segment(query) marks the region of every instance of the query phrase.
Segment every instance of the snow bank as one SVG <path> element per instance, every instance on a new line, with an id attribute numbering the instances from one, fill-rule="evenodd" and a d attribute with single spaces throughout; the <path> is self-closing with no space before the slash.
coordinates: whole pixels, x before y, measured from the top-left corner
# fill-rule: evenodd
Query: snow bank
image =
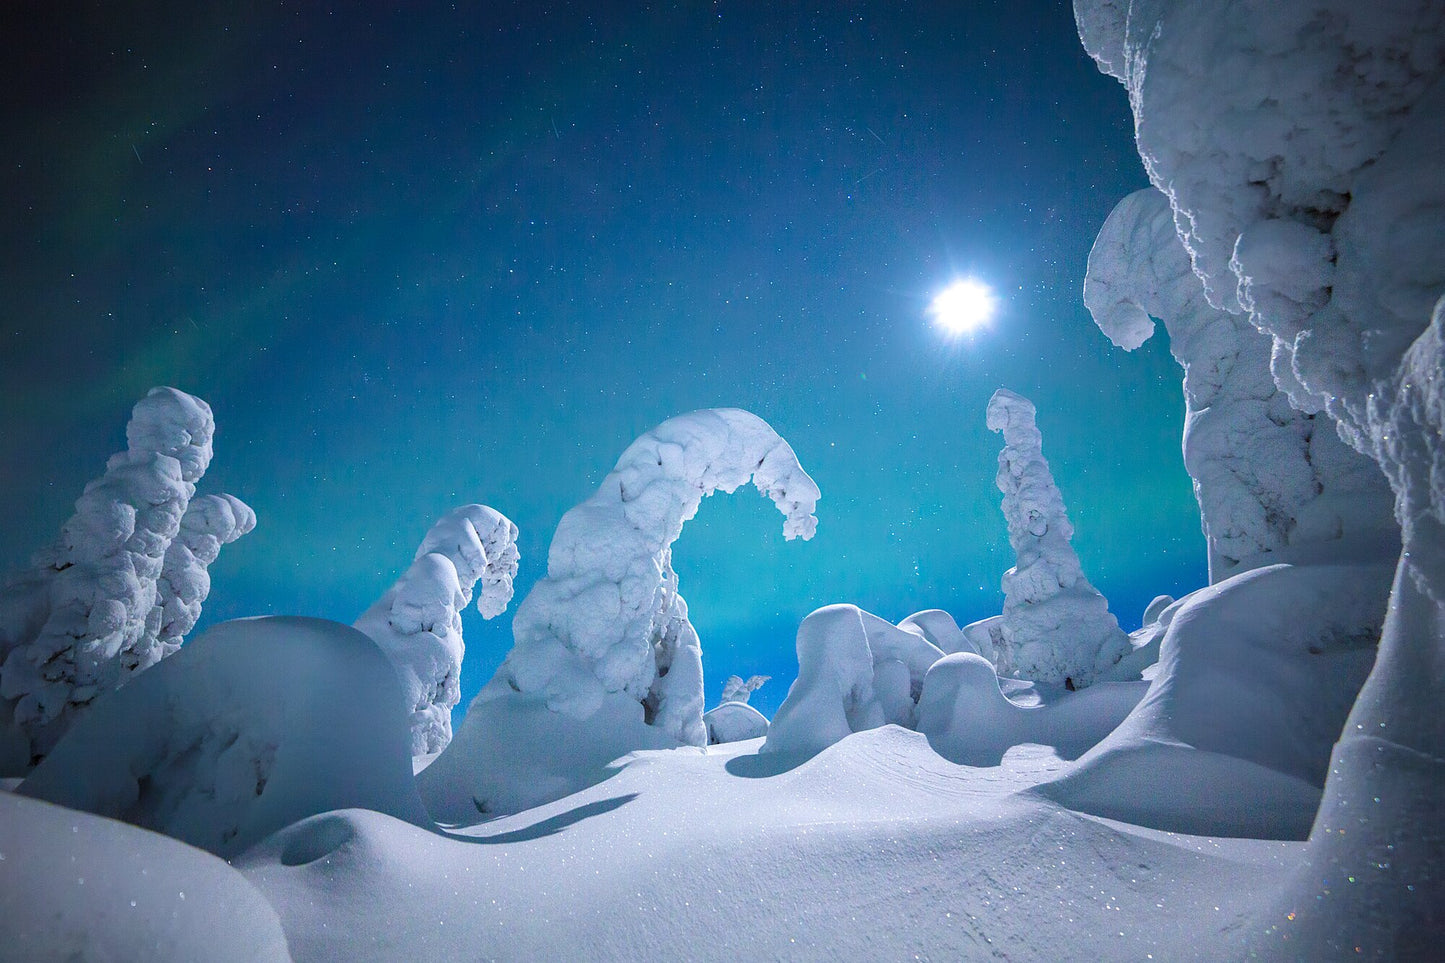
<path id="1" fill-rule="evenodd" d="M 258 961 L 291 961 L 279 916 L 262 895 L 224 861 L 172 840 L 121 823 L 0 791 L 0 877 L 0 920 L 4 920 L 4 944 L 0 956 L 15 960 L 39 960 Z"/>
<path id="2" fill-rule="evenodd" d="M 280 828 L 311 814 L 350 806 L 370 808 L 422 825 L 427 824 L 413 785 L 402 694 L 392 664 L 368 637 L 350 627 L 315 618 L 272 617 L 231 621 L 215 627 L 101 702 L 79 720 L 17 790 L 21 794 L 152 829 L 222 856 L 231 856 Z"/>
<path id="3" fill-rule="evenodd" d="M 1389 565 L 1275 566 L 1248 571 L 1195 594 L 1173 614 L 1161 642 L 1158 672 L 1147 696 L 1122 724 L 1087 755 L 1074 771 L 1044 791 L 1068 807 L 1167 830 L 1210 835 L 1244 835 L 1262 838 L 1304 838 L 1313 819 L 1334 742 L 1374 658 L 1390 575 Z"/>
<path id="4" fill-rule="evenodd" d="M 1096 680 L 1130 650 L 1127 635 L 1120 629 L 1103 596 L 1085 578 L 1070 542 L 1073 532 L 1061 496 L 1041 450 L 1041 434 L 1035 424 L 1035 408 L 1027 398 L 1001 388 L 989 400 L 986 423 L 991 430 L 1004 433 L 1005 446 L 999 457 L 998 486 L 1005 496 L 1002 505 L 1017 563 L 1002 578 L 1005 599 L 996 662 L 999 673 L 1082 688 Z"/>
<path id="5" fill-rule="evenodd" d="M 472 600 L 476 583 L 483 585 L 476 597 L 477 610 L 487 619 L 503 613 L 512 596 L 513 580 L 518 569 L 517 528 L 507 517 L 486 506 L 474 504 L 456 508 L 436 523 L 422 541 L 410 567 L 395 584 L 354 623 L 354 627 L 368 635 L 391 659 L 403 684 L 410 713 L 412 755 L 420 756 L 438 753 L 452 740 L 451 710 L 460 700 L 459 680 L 464 652 L 461 613 Z"/>
<path id="6" fill-rule="evenodd" d="M 0 598 L 0 729 L 7 772 L 19 772 L 47 753 L 78 715 L 100 694 L 116 688 L 178 647 L 180 635 L 191 627 L 210 585 L 205 569 L 221 545 L 254 527 L 254 513 L 237 499 L 224 495 L 200 505 L 183 528 L 195 487 L 212 459 L 213 415 L 206 402 L 173 388 L 158 387 L 136 404 L 126 430 L 128 448 L 108 459 L 104 476 L 87 485 L 57 542 L 37 555 L 33 570 L 11 581 Z M 178 534 L 182 544 L 170 551 Z"/>
<path id="7" fill-rule="evenodd" d="M 852 733 L 892 723 L 909 728 L 916 727 L 919 698 L 926 673 L 944 654 L 919 634 L 907 631 L 852 605 L 840 604 L 823 607 L 808 615 L 799 626 L 796 641 L 799 669 L 797 677 L 769 727 L 762 752 L 813 755 Z"/>
<path id="8" fill-rule="evenodd" d="M 704 714 L 703 719 L 708 735 L 708 745 L 715 745 L 765 737 L 769 728 L 769 721 L 756 709 L 745 702 L 735 701 L 726 701 Z"/>
<path id="9" fill-rule="evenodd" d="M 1445 410 L 1437 303 L 1445 289 L 1445 6 L 1431 0 L 1387 0 L 1366 6 L 1339 0 L 1294 3 L 1077 0 L 1076 14 L 1085 46 L 1129 91 L 1139 149 L 1152 182 L 1169 196 L 1177 227 L 1212 304 L 1248 314 L 1253 325 L 1272 336 L 1272 374 L 1298 407 L 1329 413 L 1345 440 L 1376 459 L 1393 487 L 1404 547 L 1376 664 L 1349 720 L 1311 839 L 1311 863 L 1341 870 L 1359 885 L 1321 885 L 1322 873 L 1303 874 L 1274 909 L 1260 952 L 1277 950 L 1283 937 L 1294 954 L 1322 956 L 1357 947 L 1367 954 L 1394 954 L 1396 939 L 1425 919 L 1438 928 L 1445 894 L 1445 840 L 1417 815 L 1445 805 L 1445 721 L 1430 702 L 1445 686 L 1445 490 Z M 1345 810 L 1359 815 L 1347 835 L 1333 821 Z"/>
<path id="10" fill-rule="evenodd" d="M 1027 743 L 1052 746 L 1065 758 L 1074 758 L 1101 740 L 1125 718 L 1143 696 L 1149 684 L 1138 682 L 1101 682 L 1075 693 L 1055 686 L 1046 703 L 1021 707 L 1003 694 L 995 668 L 985 659 L 974 653 L 962 652 L 946 656 L 931 667 L 924 681 L 918 708 L 918 731 L 926 735 L 932 748 L 949 761 L 974 766 L 998 766 L 1009 748 Z"/>
<path id="11" fill-rule="evenodd" d="M 454 822 L 476 820 L 478 811 L 509 812 L 554 798 L 595 781 L 614 757 L 634 749 L 707 744 L 700 645 L 671 565 L 671 547 L 704 498 L 716 491 L 731 493 L 749 480 L 784 514 L 784 538 L 811 538 L 818 522 L 813 514 L 820 492 L 785 441 L 760 418 L 739 409 L 709 409 L 672 418 L 633 442 L 594 495 L 562 517 L 549 550 L 547 574 L 520 605 L 513 622 L 514 648 L 471 706 L 453 744 L 418 777 L 423 797 L 435 817 Z M 513 734 L 510 743 L 497 738 L 499 731 Z"/>
<path id="12" fill-rule="evenodd" d="M 1294 410 L 1270 373 L 1272 340 L 1248 321 L 1211 306 L 1176 231 L 1167 197 L 1148 188 L 1123 199 L 1104 224 L 1090 254 L 1083 297 L 1100 329 L 1118 346 L 1132 351 L 1152 335 L 1155 317 L 1164 320 L 1172 352 L 1183 368 L 1186 411 L 1183 457 L 1200 505 L 1212 583 L 1247 569 L 1318 553 L 1332 543 L 1335 557 L 1345 557 L 1361 541 L 1393 542 L 1399 539 L 1387 483 L 1373 462 L 1343 444 L 1328 417 Z"/>

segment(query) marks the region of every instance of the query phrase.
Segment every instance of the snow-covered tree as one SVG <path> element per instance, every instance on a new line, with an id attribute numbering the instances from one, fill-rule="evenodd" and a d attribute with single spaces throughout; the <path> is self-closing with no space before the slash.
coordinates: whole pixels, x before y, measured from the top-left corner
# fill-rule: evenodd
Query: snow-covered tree
<path id="1" fill-rule="evenodd" d="M 625 451 L 596 494 L 561 518 L 549 552 L 547 574 L 520 605 L 513 624 L 515 646 L 481 699 L 506 690 L 544 694 L 551 709 L 581 718 L 595 711 L 606 693 L 626 692 L 643 705 L 646 721 L 682 744 L 704 745 L 701 649 L 671 563 L 671 547 L 707 495 L 719 490 L 730 493 L 750 480 L 785 515 L 784 538 L 811 538 L 817 526 L 814 510 L 820 492 L 785 441 L 760 418 L 739 409 L 711 409 L 672 418 L 641 437 Z"/>
<path id="2" fill-rule="evenodd" d="M 721 699 L 722 703 L 734 702 L 747 703 L 752 693 L 768 681 L 772 677 L 761 675 L 753 675 L 745 681 L 738 675 L 730 675 L 724 683 Z"/>
<path id="3" fill-rule="evenodd" d="M 214 418 L 206 402 L 170 387 L 153 388 L 134 408 L 126 430 L 128 449 L 109 458 L 104 475 L 87 485 L 57 542 L 37 555 L 33 568 L 10 582 L 0 599 L 0 751 L 6 770 L 23 769 L 48 752 L 75 717 L 99 695 L 117 687 L 173 649 L 179 634 L 189 628 L 209 585 L 204 569 L 220 545 L 254 525 L 254 515 L 238 500 L 223 495 L 224 510 L 212 502 L 197 511 L 187 532 L 181 530 L 196 486 L 211 460 Z M 172 542 L 180 534 L 184 545 L 171 554 Z"/>
<path id="4" fill-rule="evenodd" d="M 513 580 L 518 569 L 517 527 L 502 514 L 484 505 L 472 504 L 459 507 L 440 519 L 425 536 L 411 565 L 396 583 L 355 622 L 355 627 L 370 636 L 393 661 L 405 689 L 411 724 L 411 750 L 414 756 L 440 752 L 452 739 L 451 710 L 460 700 L 459 681 L 464 652 L 461 613 L 472 601 L 477 582 L 476 607 L 487 620 L 503 613 L 512 596 Z"/>
<path id="5" fill-rule="evenodd" d="M 1395 543 L 1398 539 L 1388 484 L 1374 462 L 1343 444 L 1329 417 L 1295 410 L 1270 373 L 1271 339 L 1244 318 L 1212 306 L 1179 238 L 1167 197 L 1153 187 L 1125 197 L 1108 217 L 1090 253 L 1083 297 L 1100 329 L 1118 346 L 1131 351 L 1153 335 L 1155 317 L 1166 324 L 1171 351 L 1184 369 L 1186 413 L 1183 446 L 1185 466 L 1193 480 L 1207 543 L 1211 584 L 1246 569 L 1332 550 L 1334 555 L 1358 550 L 1360 541 Z"/>
<path id="6" fill-rule="evenodd" d="M 1128 638 L 1108 609 L 1108 603 L 1085 577 L 1070 541 L 1074 531 L 1041 448 L 1042 438 L 1035 421 L 1035 407 L 1029 400 L 1007 389 L 998 389 L 987 404 L 987 427 L 1004 435 L 1005 446 L 998 458 L 997 484 L 1004 497 L 1002 505 L 1017 563 L 1002 578 L 1005 600 L 996 655 L 998 673 L 1082 688 L 1096 680 L 1130 650 Z"/>
<path id="7" fill-rule="evenodd" d="M 560 797 L 602 777 L 604 764 L 634 749 L 707 744 L 701 652 L 671 561 L 672 546 L 705 497 L 717 491 L 731 493 L 750 480 L 784 514 L 783 537 L 809 539 L 815 533 L 818 487 L 801 467 L 791 447 L 764 420 L 739 409 L 710 409 L 674 417 L 638 438 L 624 453 L 593 496 L 564 514 L 551 542 L 546 573 L 520 605 L 513 620 L 514 648 L 471 705 L 452 745 L 419 775 L 422 794 L 434 817 L 454 820 L 519 809 Z M 499 736 L 521 731 L 526 739 Z"/>
<path id="8" fill-rule="evenodd" d="M 1339 738 L 1304 866 L 1255 931 L 1259 953 L 1323 958 L 1350 952 L 1389 957 L 1409 931 L 1439 927 L 1445 899 L 1445 843 L 1437 814 L 1445 809 L 1445 719 L 1436 702 L 1445 685 L 1445 281 L 1445 5 L 1434 0 L 1307 0 L 1286 4 L 1260 0 L 1075 0 L 1082 43 L 1102 69 L 1127 86 L 1139 151 L 1152 182 L 1168 196 L 1178 232 L 1212 305 L 1241 314 L 1272 339 L 1272 374 L 1298 408 L 1329 415 L 1346 441 L 1376 460 L 1392 486 L 1403 544 L 1376 660 Z"/>

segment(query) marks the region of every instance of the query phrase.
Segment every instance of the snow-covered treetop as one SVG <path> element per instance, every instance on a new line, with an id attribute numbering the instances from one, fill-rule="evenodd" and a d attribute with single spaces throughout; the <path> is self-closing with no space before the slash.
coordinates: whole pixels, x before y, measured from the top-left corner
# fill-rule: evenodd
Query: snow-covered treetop
<path id="1" fill-rule="evenodd" d="M 747 703 L 752 693 L 768 681 L 772 677 L 761 675 L 753 675 L 745 681 L 738 675 L 731 675 L 725 680 L 721 698 L 721 703 L 736 702 Z"/>
<path id="2" fill-rule="evenodd" d="M 513 582 L 519 567 L 519 555 L 516 545 L 519 530 L 505 515 L 485 505 L 471 504 L 455 509 L 436 523 L 425 536 L 415 555 L 416 560 L 430 553 L 444 554 L 452 563 L 467 603 L 471 601 L 474 586 L 480 581 L 482 587 L 476 597 L 476 608 L 487 620 L 504 612 L 513 595 Z"/>
<path id="3" fill-rule="evenodd" d="M 154 452 L 175 458 L 180 463 L 182 480 L 194 484 L 205 472 L 211 459 L 215 423 L 211 407 L 203 400 L 174 388 L 161 386 L 151 389 L 145 398 L 134 406 L 126 431 L 128 447 L 133 451 Z"/>
<path id="4" fill-rule="evenodd" d="M 1005 496 L 1005 513 L 1008 523 L 1011 543 L 1017 552 L 1033 544 L 1031 540 L 1041 538 L 1052 529 L 1057 538 L 1067 543 L 1074 533 L 1059 492 L 1042 455 L 1042 436 L 1036 424 L 1036 408 L 1028 399 L 1008 389 L 999 388 L 991 398 L 986 408 L 986 424 L 989 429 L 1003 434 L 1006 448 L 1000 456 L 999 485 Z M 1005 488 L 1005 477 L 1016 479 Z"/>

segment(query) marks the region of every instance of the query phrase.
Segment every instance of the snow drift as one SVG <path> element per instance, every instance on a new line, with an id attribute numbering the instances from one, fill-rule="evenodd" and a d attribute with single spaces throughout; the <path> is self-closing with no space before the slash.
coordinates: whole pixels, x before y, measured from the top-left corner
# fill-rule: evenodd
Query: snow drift
<path id="1" fill-rule="evenodd" d="M 421 825 L 428 825 L 413 784 L 408 731 L 401 688 L 390 661 L 370 638 L 350 627 L 318 618 L 270 617 L 223 622 L 101 702 L 79 720 L 17 790 L 21 794 L 151 829 L 228 858 L 279 829 L 312 814 L 355 805 Z"/>
<path id="2" fill-rule="evenodd" d="M 760 418 L 739 409 L 710 409 L 670 418 L 631 444 L 593 496 L 564 515 L 550 545 L 547 574 L 520 605 L 513 621 L 514 648 L 471 706 L 454 743 L 419 776 L 422 794 L 434 816 L 451 821 L 476 820 L 478 812 L 511 812 L 555 798 L 598 779 L 606 763 L 633 749 L 707 745 L 700 645 L 671 565 L 671 547 L 706 496 L 720 490 L 729 494 L 750 480 L 784 514 L 784 538 L 811 538 L 818 523 L 813 513 L 820 493 L 786 442 Z"/>

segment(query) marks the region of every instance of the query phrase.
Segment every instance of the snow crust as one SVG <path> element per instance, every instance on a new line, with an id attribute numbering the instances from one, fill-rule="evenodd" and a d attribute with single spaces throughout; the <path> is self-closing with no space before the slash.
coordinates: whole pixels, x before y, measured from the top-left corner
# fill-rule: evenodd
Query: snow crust
<path id="1" fill-rule="evenodd" d="M 496 510 L 475 503 L 452 510 L 430 529 L 418 549 L 411 565 L 398 581 L 353 624 L 368 636 L 389 656 L 402 682 L 410 712 L 412 756 L 437 754 L 452 740 L 451 710 L 460 702 L 460 674 L 464 652 L 461 613 L 471 603 L 477 583 L 476 607 L 487 620 L 503 613 L 510 601 L 519 561 L 516 525 Z"/>
<path id="2" fill-rule="evenodd" d="M 1169 196 L 1176 226 L 1212 304 L 1248 318 L 1272 339 L 1272 373 L 1297 408 L 1328 413 L 1346 441 L 1378 462 L 1393 488 L 1403 547 L 1377 658 L 1341 738 L 1311 839 L 1310 865 L 1341 870 L 1359 886 L 1323 885 L 1319 874 L 1302 873 L 1262 919 L 1256 951 L 1322 957 L 1347 951 L 1393 956 L 1408 932 L 1441 927 L 1439 907 L 1445 906 L 1445 842 L 1419 813 L 1445 808 L 1445 724 L 1431 701 L 1445 686 L 1445 569 L 1440 546 L 1445 507 L 1445 435 L 1439 307 L 1445 276 L 1445 6 L 1430 0 L 1393 0 L 1367 5 L 1331 0 L 1294 3 L 1076 0 L 1076 15 L 1086 49 L 1128 88 L 1140 153 L 1153 183 Z M 1357 814 L 1348 834 L 1338 830 L 1343 812 Z M 1380 858 L 1399 851 L 1404 862 Z"/>
<path id="3" fill-rule="evenodd" d="M 671 547 L 704 498 L 717 491 L 731 493 L 749 481 L 784 514 L 783 537 L 809 539 L 815 533 L 818 490 L 789 445 L 761 418 L 739 409 L 708 409 L 671 418 L 631 443 L 594 495 L 562 516 L 549 550 L 547 572 L 519 607 L 513 621 L 514 648 L 471 705 L 453 744 L 419 776 L 422 795 L 435 818 L 456 823 L 542 803 L 585 786 L 616 756 L 631 749 L 706 745 L 701 649 L 671 563 Z"/>
<path id="4" fill-rule="evenodd" d="M 989 400 L 986 416 L 989 429 L 1004 434 L 1005 447 L 999 456 L 997 484 L 1004 497 L 1002 505 L 1017 563 L 1002 578 L 1005 602 L 994 656 L 999 673 L 1045 682 L 1083 687 L 1094 682 L 1130 650 L 1128 639 L 1109 610 L 1107 601 L 1085 577 L 1070 541 L 1074 531 L 1042 450 L 1042 436 L 1035 423 L 1035 406 L 1025 397 L 1001 388 Z"/>
<path id="5" fill-rule="evenodd" d="M 1099 327 L 1117 346 L 1132 351 L 1152 335 L 1155 317 L 1164 320 L 1172 352 L 1183 368 L 1186 422 L 1183 444 L 1185 466 L 1192 479 L 1208 546 L 1211 583 L 1253 567 L 1287 561 L 1332 547 L 1336 556 L 1347 556 L 1360 542 L 1397 542 L 1390 489 L 1375 463 L 1344 445 L 1327 416 L 1293 410 L 1287 393 L 1276 386 L 1270 367 L 1273 341 L 1248 321 L 1212 306 L 1177 234 L 1168 198 L 1155 189 L 1142 190 L 1123 199 L 1107 219 L 1090 253 L 1083 297 Z"/>
<path id="6" fill-rule="evenodd" d="M 358 805 L 422 825 L 428 824 L 414 788 L 401 689 L 390 662 L 371 639 L 350 627 L 317 618 L 269 617 L 223 622 L 101 702 L 79 720 L 17 790 L 20 794 L 148 828 L 228 858 L 277 830 L 311 814 Z"/>
<path id="7" fill-rule="evenodd" d="M 109 458 L 104 475 L 88 484 L 56 543 L 38 553 L 31 570 L 11 579 L 0 596 L 0 764 L 6 774 L 19 775 L 45 754 L 99 695 L 117 688 L 179 647 L 181 636 L 193 626 L 209 589 L 208 567 L 223 545 L 254 528 L 255 514 L 235 496 L 208 496 L 191 507 L 196 485 L 210 463 L 215 423 L 207 403 L 172 387 L 157 387 L 135 405 L 126 429 L 127 449 Z"/>
<path id="8" fill-rule="evenodd" d="M 914 729 L 917 723 L 918 702 L 927 671 L 944 653 L 920 635 L 905 630 L 847 603 L 820 607 L 804 619 L 797 632 L 798 675 L 770 725 L 761 752 L 813 755 L 851 734 L 891 723 Z"/>

